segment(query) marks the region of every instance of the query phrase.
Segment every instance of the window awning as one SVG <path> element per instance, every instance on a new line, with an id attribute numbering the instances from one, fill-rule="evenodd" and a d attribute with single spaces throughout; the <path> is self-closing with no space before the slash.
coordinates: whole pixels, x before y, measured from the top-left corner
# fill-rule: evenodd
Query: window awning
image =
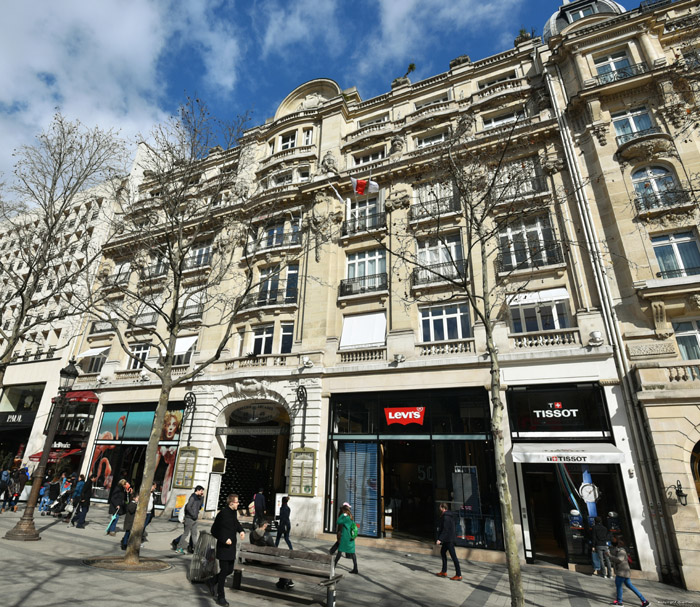
<path id="1" fill-rule="evenodd" d="M 82 453 L 83 449 L 59 449 L 57 450 L 51 450 L 49 453 L 48 463 L 54 463 L 58 461 L 63 458 Z M 32 455 L 27 458 L 31 461 L 39 462 L 43 453 L 44 452 L 40 451 Z"/>
<path id="2" fill-rule="evenodd" d="M 106 346 L 100 347 L 91 348 L 77 355 L 75 359 L 80 359 L 85 357 L 89 357 L 96 356 L 104 352 L 110 348 L 110 346 Z"/>
<path id="3" fill-rule="evenodd" d="M 509 305 L 518 305 L 535 304 L 545 302 L 559 301 L 569 299 L 569 296 L 566 288 L 557 288 L 553 289 L 548 289 L 537 291 L 519 293 L 512 296 L 509 300 Z"/>
<path id="4" fill-rule="evenodd" d="M 569 444 L 547 443 L 515 443 L 511 451 L 514 463 L 523 463 L 604 464 L 620 464 L 625 462 L 625 454 L 612 444 L 606 443 L 583 443 Z"/>
<path id="5" fill-rule="evenodd" d="M 385 312 L 378 312 L 376 313 L 353 315 L 344 317 L 343 326 L 340 343 L 340 348 L 356 348 L 362 346 L 373 346 L 384 345 L 386 341 L 386 317 Z"/>
<path id="6" fill-rule="evenodd" d="M 66 401 L 70 403 L 83 403 L 96 404 L 99 402 L 99 398 L 94 392 L 90 391 L 71 391 L 66 394 Z M 57 397 L 53 397 L 51 400 L 52 403 L 56 403 Z"/>
<path id="7" fill-rule="evenodd" d="M 181 337 L 177 338 L 174 351 L 174 356 L 182 355 L 189 351 L 192 346 L 194 345 L 198 338 L 198 336 L 189 336 L 187 337 Z"/>

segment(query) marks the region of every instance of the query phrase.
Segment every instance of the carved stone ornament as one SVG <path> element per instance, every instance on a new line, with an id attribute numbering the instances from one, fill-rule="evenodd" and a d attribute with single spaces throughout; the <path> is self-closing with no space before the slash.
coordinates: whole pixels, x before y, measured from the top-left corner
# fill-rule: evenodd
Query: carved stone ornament
<path id="1" fill-rule="evenodd" d="M 233 390 L 236 395 L 241 398 L 268 398 L 268 385 L 266 381 L 262 381 L 252 378 L 247 378 L 237 381 L 233 386 Z"/>
<path id="2" fill-rule="evenodd" d="M 324 156 L 321 163 L 321 167 L 324 172 L 338 174 L 337 162 L 334 156 L 329 149 Z"/>
<path id="3" fill-rule="evenodd" d="M 391 86 L 392 89 L 405 85 L 410 85 L 411 83 L 410 79 L 406 76 L 402 76 L 397 78 L 392 81 Z"/>
<path id="4" fill-rule="evenodd" d="M 649 162 L 663 157 L 667 158 L 675 155 L 675 151 L 671 142 L 664 138 L 655 138 L 647 139 L 642 141 L 634 142 L 620 150 L 619 156 L 627 160 Z"/>
<path id="5" fill-rule="evenodd" d="M 385 204 L 385 208 L 387 212 L 397 209 L 410 207 L 410 198 L 406 190 L 402 189 L 398 189 L 391 192 L 387 197 Z"/>
<path id="6" fill-rule="evenodd" d="M 471 63 L 470 56 L 466 55 L 461 55 L 456 58 L 451 60 L 449 63 L 450 70 L 461 65 Z"/>
<path id="7" fill-rule="evenodd" d="M 321 106 L 327 99 L 322 95 L 318 92 L 312 92 L 307 95 L 302 100 L 298 106 L 297 111 L 299 111 L 315 109 Z"/>
<path id="8" fill-rule="evenodd" d="M 658 356 L 675 355 L 676 353 L 673 343 L 668 341 L 664 342 L 641 344 L 628 344 L 628 350 L 629 356 L 633 358 L 651 356 Z"/>
<path id="9" fill-rule="evenodd" d="M 600 146 L 605 146 L 607 143 L 607 134 L 609 126 L 607 123 L 599 123 L 588 127 L 592 135 L 595 136 Z"/>
<path id="10" fill-rule="evenodd" d="M 541 161 L 541 165 L 544 170 L 547 174 L 552 175 L 557 173 L 561 171 L 564 167 L 564 161 L 562 158 L 554 156 L 547 156 Z"/>
<path id="11" fill-rule="evenodd" d="M 691 311 L 695 311 L 700 310 L 700 293 L 695 293 L 690 295 L 687 299 L 687 306 Z"/>
<path id="12" fill-rule="evenodd" d="M 672 335 L 673 335 L 673 326 L 667 321 L 665 303 L 661 301 L 653 301 L 651 304 L 655 328 L 655 334 L 658 339 L 666 339 Z"/>
<path id="13" fill-rule="evenodd" d="M 402 137 L 396 135 L 391 139 L 390 150 L 390 155 L 399 154 L 403 151 L 404 147 L 404 141 Z"/>

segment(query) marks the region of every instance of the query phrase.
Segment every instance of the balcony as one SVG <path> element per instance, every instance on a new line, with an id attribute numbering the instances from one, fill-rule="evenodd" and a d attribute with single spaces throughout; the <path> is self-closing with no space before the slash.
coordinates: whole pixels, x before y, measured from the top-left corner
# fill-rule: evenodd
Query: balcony
<path id="1" fill-rule="evenodd" d="M 270 285 L 265 288 L 260 289 L 257 293 L 251 294 L 245 297 L 241 305 L 241 310 L 272 306 L 276 306 L 295 305 L 297 301 L 297 285 L 285 287 L 284 281 L 280 281 L 275 285 Z"/>
<path id="2" fill-rule="evenodd" d="M 446 356 L 462 354 L 475 354 L 475 340 L 471 338 L 469 339 L 455 340 L 432 342 L 418 345 L 418 355 L 421 357 L 431 357 Z"/>
<path id="3" fill-rule="evenodd" d="M 522 179 L 515 179 L 508 183 L 502 184 L 495 184 L 492 190 L 492 197 L 499 203 L 520 198 L 530 198 L 539 194 L 547 193 L 549 191 L 546 179 L 541 176 L 525 177 L 521 175 Z"/>
<path id="4" fill-rule="evenodd" d="M 700 267 L 690 267 L 688 268 L 684 268 L 665 270 L 656 273 L 657 278 L 665 279 L 686 277 L 691 276 L 695 276 L 700 275 Z"/>
<path id="5" fill-rule="evenodd" d="M 192 322 L 197 322 L 201 321 L 204 309 L 204 304 L 190 304 L 183 307 L 181 306 L 178 310 L 178 312 L 181 316 L 181 322 L 185 323 Z"/>
<path id="6" fill-rule="evenodd" d="M 188 270 L 195 270 L 210 267 L 211 257 L 211 252 L 207 252 L 200 254 L 192 255 L 185 259 L 183 263 L 183 269 L 187 271 Z"/>
<path id="7" fill-rule="evenodd" d="M 414 204 L 410 206 L 409 220 L 416 221 L 427 219 L 435 219 L 440 218 L 445 215 L 455 214 L 461 211 L 460 201 L 454 196 L 444 197 L 445 198 L 434 199 Z"/>
<path id="8" fill-rule="evenodd" d="M 382 212 L 375 214 L 351 218 L 351 219 L 342 222 L 342 235 L 346 236 L 355 234 L 357 233 L 370 231 L 386 227 L 386 213 Z"/>
<path id="9" fill-rule="evenodd" d="M 89 332 L 90 335 L 102 333 L 106 333 L 113 332 L 114 328 L 112 323 L 107 321 L 92 321 Z"/>
<path id="10" fill-rule="evenodd" d="M 103 286 L 107 288 L 112 288 L 120 286 L 124 286 L 128 284 L 130 276 L 130 272 L 119 272 L 107 276 L 103 278 Z"/>
<path id="11" fill-rule="evenodd" d="M 363 363 L 379 361 L 386 361 L 386 347 L 381 347 L 379 348 L 373 348 L 353 350 L 343 351 L 338 352 L 341 364 L 352 363 Z"/>
<path id="12" fill-rule="evenodd" d="M 662 132 L 661 128 L 655 126 L 649 128 L 616 136 L 616 139 L 618 147 L 622 146 L 626 144 L 631 141 L 641 138 L 653 135 L 661 134 Z"/>
<path id="13" fill-rule="evenodd" d="M 450 281 L 464 281 L 466 277 L 466 267 L 465 260 L 461 259 L 457 259 L 452 261 L 439 264 L 435 264 L 423 267 L 415 268 L 412 271 L 412 286 L 418 286 L 438 283 Z"/>
<path id="14" fill-rule="evenodd" d="M 259 174 L 263 170 L 281 162 L 299 158 L 316 158 L 316 146 L 312 144 L 292 147 L 284 150 L 279 151 L 261 161 L 261 168 L 258 172 Z"/>
<path id="15" fill-rule="evenodd" d="M 379 274 L 370 275 L 354 278 L 350 278 L 341 280 L 338 293 L 339 297 L 345 297 L 369 293 L 385 291 L 388 289 L 388 278 L 387 273 L 381 273 Z"/>
<path id="16" fill-rule="evenodd" d="M 580 334 L 578 329 L 562 329 L 558 330 L 513 334 L 510 335 L 511 347 L 513 351 L 532 350 L 538 350 L 561 347 L 580 347 L 581 343 Z"/>
<path id="17" fill-rule="evenodd" d="M 496 265 L 498 274 L 522 270 L 535 270 L 555 265 L 564 264 L 564 259 L 560 243 L 546 243 L 544 250 L 530 250 L 528 257 L 528 252 L 524 249 L 517 249 L 513 252 L 500 253 L 497 258 Z"/>
<path id="18" fill-rule="evenodd" d="M 651 212 L 684 205 L 693 204 L 692 192 L 684 189 L 673 189 L 675 190 L 651 191 L 651 190 L 635 197 L 635 207 L 639 213 Z"/>
<path id="19" fill-rule="evenodd" d="M 265 236 L 257 240 L 247 243 L 245 253 L 247 255 L 252 255 L 278 248 L 288 248 L 300 245 L 300 236 L 298 231 L 292 231 L 290 232 L 276 232 Z"/>
<path id="20" fill-rule="evenodd" d="M 152 327 L 156 325 L 158 316 L 156 312 L 147 312 L 130 317 L 130 323 L 131 327 L 136 329 L 143 327 Z"/>
<path id="21" fill-rule="evenodd" d="M 646 63 L 642 62 L 637 64 L 623 67 L 597 75 L 593 79 L 595 86 L 608 84 L 620 81 L 649 72 Z"/>
<path id="22" fill-rule="evenodd" d="M 228 371 L 243 368 L 280 367 L 287 366 L 288 358 L 292 355 L 286 354 L 267 355 L 259 354 L 260 355 L 242 357 L 231 359 L 222 362 L 225 371 Z"/>
<path id="23" fill-rule="evenodd" d="M 141 281 L 153 280 L 164 277 L 167 273 L 167 266 L 163 263 L 156 263 L 145 267 L 140 272 L 139 276 Z"/>

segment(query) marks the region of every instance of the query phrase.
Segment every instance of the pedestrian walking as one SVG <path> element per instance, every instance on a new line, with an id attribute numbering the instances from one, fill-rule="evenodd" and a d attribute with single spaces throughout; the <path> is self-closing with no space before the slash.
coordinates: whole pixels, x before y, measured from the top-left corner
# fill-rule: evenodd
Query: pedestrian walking
<path id="1" fill-rule="evenodd" d="M 337 550 L 339 546 L 340 541 L 341 540 L 337 539 L 336 540 L 329 550 L 329 554 L 333 555 Z M 341 507 L 346 507 L 351 510 L 351 506 L 348 502 L 344 502 Z"/>
<path id="2" fill-rule="evenodd" d="M 623 585 L 627 586 L 641 601 L 642 607 L 646 607 L 650 604 L 634 585 L 630 581 L 631 574 L 629 557 L 627 552 L 624 548 L 623 542 L 618 537 L 613 537 L 611 541 L 612 547 L 610 553 L 615 572 L 616 599 L 611 604 L 620 606 L 623 605 Z"/>
<path id="3" fill-rule="evenodd" d="M 600 516 L 596 516 L 594 520 L 595 523 L 592 530 L 592 539 L 593 545 L 592 550 L 598 555 L 600 562 L 600 575 L 608 578 L 612 578 L 612 569 L 610 557 L 610 552 L 608 543 L 611 539 L 611 534 L 607 527 L 602 524 L 602 520 Z M 603 573 L 603 567 L 606 567 L 606 574 Z"/>
<path id="4" fill-rule="evenodd" d="M 12 481 L 10 469 L 4 469 L 0 475 L 0 494 L 3 499 L 2 506 L 0 509 L 0 513 L 4 513 L 12 501 Z"/>
<path id="5" fill-rule="evenodd" d="M 147 507 L 147 512 L 144 527 L 144 531 L 151 521 L 155 513 L 155 493 L 157 489 L 157 484 L 154 482 L 152 485 L 149 496 L 149 501 Z"/>
<path id="6" fill-rule="evenodd" d="M 447 577 L 447 560 L 446 555 L 449 552 L 455 568 L 455 575 L 449 579 L 458 581 L 462 579 L 460 565 L 455 552 L 456 534 L 456 524 L 454 518 L 454 513 L 448 509 L 448 505 L 444 502 L 439 505 L 440 513 L 440 525 L 438 534 L 437 545 L 441 545 L 442 570 L 436 574 L 439 577 Z"/>
<path id="7" fill-rule="evenodd" d="M 81 474 L 72 486 L 72 490 L 69 507 L 67 509 L 67 514 L 63 522 L 67 523 L 72 520 L 77 512 L 82 492 L 85 485 L 85 476 Z"/>
<path id="8" fill-rule="evenodd" d="M 253 522 L 254 527 L 260 526 L 264 520 L 264 516 L 266 511 L 266 502 L 264 494 L 264 489 L 260 488 L 253 498 L 254 507 L 255 511 Z"/>
<path id="9" fill-rule="evenodd" d="M 135 494 L 133 500 L 128 503 L 125 508 L 124 525 L 124 535 L 121 541 L 121 549 L 126 551 L 131 530 L 133 526 L 134 519 L 136 512 L 138 503 L 139 495 Z"/>
<path id="10" fill-rule="evenodd" d="M 211 534 L 217 539 L 216 550 L 216 556 L 219 562 L 219 573 L 207 581 L 211 593 L 217 597 L 216 603 L 222 607 L 228 607 L 229 603 L 226 601 L 224 588 L 226 579 L 233 571 L 236 552 L 236 544 L 238 539 L 242 540 L 246 537 L 243 528 L 237 517 L 237 511 L 239 503 L 238 494 L 230 494 L 227 498 L 227 505 L 217 515 L 211 529 Z"/>
<path id="11" fill-rule="evenodd" d="M 87 513 L 90 507 L 93 488 L 94 483 L 97 479 L 97 477 L 93 475 L 84 484 L 80 497 L 78 505 L 70 523 L 80 529 L 85 529 L 85 521 Z"/>
<path id="12" fill-rule="evenodd" d="M 109 500 L 109 513 L 112 517 L 111 521 L 106 531 L 107 535 L 115 536 L 117 525 L 120 515 L 124 514 L 126 506 L 128 502 L 129 491 L 130 487 L 128 482 L 124 479 L 121 479 L 110 495 Z"/>
<path id="13" fill-rule="evenodd" d="M 176 552 L 181 554 L 185 554 L 185 549 L 188 543 L 188 539 L 191 535 L 193 545 L 196 545 L 197 535 L 197 522 L 202 504 L 204 492 L 204 487 L 200 485 L 196 485 L 194 493 L 190 497 L 185 507 L 184 518 L 184 530 L 177 547 Z"/>
<path id="14" fill-rule="evenodd" d="M 336 566 L 342 554 L 352 559 L 353 563 L 353 568 L 349 573 L 354 574 L 358 573 L 357 563 L 355 551 L 355 538 L 357 534 L 357 527 L 353 519 L 350 507 L 343 504 L 340 510 L 339 517 L 337 521 L 337 534 L 339 542 L 339 549 L 335 559 Z"/>
<path id="15" fill-rule="evenodd" d="M 290 515 L 291 511 L 288 505 L 289 499 L 288 495 L 282 498 L 282 503 L 280 509 L 280 513 L 279 522 L 275 544 L 275 547 L 278 547 L 281 539 L 284 538 L 289 550 L 294 550 L 289 539 L 289 533 L 291 529 Z"/>

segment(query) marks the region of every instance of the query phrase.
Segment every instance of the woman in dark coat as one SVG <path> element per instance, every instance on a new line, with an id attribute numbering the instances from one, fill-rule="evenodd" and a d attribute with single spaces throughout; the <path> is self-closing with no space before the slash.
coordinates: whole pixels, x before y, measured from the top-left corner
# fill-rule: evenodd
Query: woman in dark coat
<path id="1" fill-rule="evenodd" d="M 125 508 L 124 527 L 125 533 L 121 541 L 121 549 L 126 551 L 128 543 L 137 508 L 139 495 L 137 493 L 131 502 L 128 503 Z"/>
<path id="2" fill-rule="evenodd" d="M 228 607 L 229 603 L 225 599 L 224 583 L 226 579 L 233 571 L 236 552 L 237 538 L 242 540 L 246 537 L 243 528 L 237 517 L 237 511 L 239 503 L 238 495 L 230 494 L 227 498 L 227 506 L 218 512 L 211 529 L 211 533 L 217 539 L 216 550 L 216 556 L 219 561 L 219 571 L 218 575 L 210 579 L 208 583 L 211 592 L 217 594 L 217 604 L 223 607 Z"/>
<path id="3" fill-rule="evenodd" d="M 446 503 L 441 503 L 439 508 L 441 515 L 439 533 L 438 539 L 436 543 L 441 546 L 442 570 L 436 574 L 439 577 L 447 577 L 447 561 L 446 554 L 449 552 L 455 567 L 455 575 L 449 579 L 458 581 L 462 579 L 460 565 L 455 552 L 456 534 L 456 526 L 453 512 L 449 511 Z"/>
<path id="4" fill-rule="evenodd" d="M 289 539 L 289 533 L 291 528 L 290 515 L 290 509 L 288 505 L 289 497 L 284 495 L 280 509 L 279 524 L 275 543 L 275 547 L 279 546 L 280 541 L 283 537 L 287 545 L 290 550 L 294 550 Z"/>
<path id="5" fill-rule="evenodd" d="M 124 514 L 126 505 L 128 502 L 128 492 L 130 488 L 129 484 L 125 479 L 121 479 L 116 488 L 114 488 L 109 498 L 109 514 L 117 516 L 113 518 L 106 532 L 108 534 L 112 536 L 116 535 L 116 529 L 118 521 L 120 515 Z"/>

